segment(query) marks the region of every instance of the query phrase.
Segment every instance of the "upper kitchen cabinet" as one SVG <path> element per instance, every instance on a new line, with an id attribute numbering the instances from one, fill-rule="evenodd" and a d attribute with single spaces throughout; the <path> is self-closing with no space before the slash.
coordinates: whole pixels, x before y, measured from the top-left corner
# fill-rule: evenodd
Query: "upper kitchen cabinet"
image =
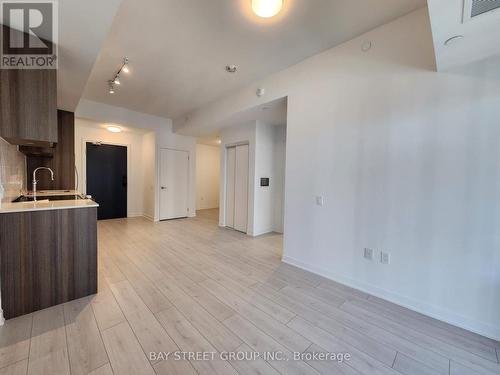
<path id="1" fill-rule="evenodd" d="M 57 116 L 57 73 L 55 69 L 24 70 L 0 69 L 0 136 L 12 144 L 41 146 L 42 147 L 49 147 L 58 141 Z"/>
<path id="2" fill-rule="evenodd" d="M 12 144 L 47 146 L 57 142 L 57 97 L 56 70 L 2 70 L 0 72 L 0 136 Z"/>

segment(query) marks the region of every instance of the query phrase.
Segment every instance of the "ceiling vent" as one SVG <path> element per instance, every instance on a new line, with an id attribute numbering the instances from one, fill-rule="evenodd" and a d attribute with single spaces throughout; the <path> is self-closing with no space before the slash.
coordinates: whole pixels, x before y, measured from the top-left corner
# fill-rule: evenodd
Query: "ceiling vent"
<path id="1" fill-rule="evenodd" d="M 500 0 L 464 0 L 464 12 L 463 21 L 465 22 L 475 18 L 479 16 L 485 15 L 492 12 L 499 13 L 500 15 Z"/>

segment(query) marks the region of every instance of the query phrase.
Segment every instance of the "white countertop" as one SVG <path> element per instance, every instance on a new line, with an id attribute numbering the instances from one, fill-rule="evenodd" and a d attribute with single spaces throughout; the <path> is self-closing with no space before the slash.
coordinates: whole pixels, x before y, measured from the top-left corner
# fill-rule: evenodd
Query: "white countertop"
<path id="1" fill-rule="evenodd" d="M 5 213 L 9 213 L 31 211 L 56 210 L 61 209 L 70 209 L 81 208 L 98 207 L 99 205 L 94 201 L 90 199 L 72 200 L 63 200 L 53 201 L 43 200 L 43 196 L 56 195 L 74 195 L 81 194 L 73 190 L 67 191 L 41 191 L 37 192 L 37 201 L 30 202 L 2 203 L 0 206 L 0 214 Z M 29 192 L 26 196 L 32 196 Z"/>

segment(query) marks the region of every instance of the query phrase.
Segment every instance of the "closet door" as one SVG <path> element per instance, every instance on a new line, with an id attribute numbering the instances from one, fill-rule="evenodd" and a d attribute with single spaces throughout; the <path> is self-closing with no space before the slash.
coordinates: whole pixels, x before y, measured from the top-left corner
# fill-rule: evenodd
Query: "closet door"
<path id="1" fill-rule="evenodd" d="M 236 147 L 235 158 L 235 173 L 234 196 L 234 229 L 247 233 L 248 202 L 248 184 L 249 162 L 249 145 L 240 145 Z"/>
<path id="2" fill-rule="evenodd" d="M 189 173 L 189 152 L 169 149 L 161 149 L 160 154 L 160 220 L 164 220 L 187 217 L 188 213 Z"/>
<path id="3" fill-rule="evenodd" d="M 232 147 L 227 149 L 226 158 L 226 218 L 225 222 L 227 227 L 234 228 L 234 219 L 235 197 L 235 176 L 236 154 L 236 147 Z"/>

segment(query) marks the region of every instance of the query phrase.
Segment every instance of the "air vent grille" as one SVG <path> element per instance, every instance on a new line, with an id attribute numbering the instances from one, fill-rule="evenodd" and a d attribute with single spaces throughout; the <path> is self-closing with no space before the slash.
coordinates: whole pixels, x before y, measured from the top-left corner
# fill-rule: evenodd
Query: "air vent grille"
<path id="1" fill-rule="evenodd" d="M 500 0 L 473 0 L 472 3 L 471 18 L 488 12 L 496 9 L 500 8 Z"/>

